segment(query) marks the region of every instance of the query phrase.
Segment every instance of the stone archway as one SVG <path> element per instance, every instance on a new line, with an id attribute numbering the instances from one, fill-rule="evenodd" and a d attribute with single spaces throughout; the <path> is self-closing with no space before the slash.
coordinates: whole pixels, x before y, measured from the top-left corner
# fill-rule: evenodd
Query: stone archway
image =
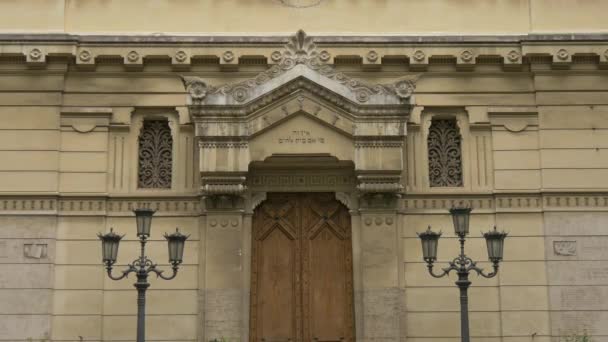
<path id="1" fill-rule="evenodd" d="M 369 85 L 337 72 L 316 49 L 313 40 L 300 31 L 290 39 L 276 64 L 253 79 L 221 87 L 210 86 L 201 78 L 183 77 L 189 96 L 189 110 L 194 123 L 200 154 L 201 190 L 206 206 L 203 225 L 205 237 L 201 247 L 203 263 L 201 281 L 203 317 L 203 340 L 221 337 L 249 341 L 250 303 L 253 211 L 273 190 L 299 192 L 330 192 L 348 207 L 352 226 L 351 242 L 356 335 L 358 340 L 400 340 L 400 313 L 393 304 L 401 301 L 398 280 L 400 254 L 395 244 L 398 227 L 396 199 L 403 190 L 401 177 L 404 163 L 404 144 L 414 82 L 410 79 L 401 79 L 392 84 Z M 350 172 L 336 175 L 327 174 L 324 169 L 305 166 L 318 161 L 325 163 L 348 163 Z M 255 167 L 262 165 L 270 166 L 268 176 Z M 288 168 L 272 170 L 273 160 Z M 316 336 L 329 339 L 349 336 L 338 336 Z"/>

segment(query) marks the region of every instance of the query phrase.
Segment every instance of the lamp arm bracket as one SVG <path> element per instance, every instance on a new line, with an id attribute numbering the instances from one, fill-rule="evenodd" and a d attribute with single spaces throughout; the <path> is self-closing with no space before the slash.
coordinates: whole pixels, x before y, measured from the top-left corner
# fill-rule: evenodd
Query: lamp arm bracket
<path id="1" fill-rule="evenodd" d="M 148 273 L 153 272 L 157 275 L 157 278 L 160 278 L 166 280 L 170 280 L 176 277 L 178 269 L 177 265 L 172 266 L 172 274 L 169 276 L 163 276 L 164 270 L 160 270 L 156 268 L 156 264 L 155 264 L 149 268 Z"/>
<path id="2" fill-rule="evenodd" d="M 448 267 L 440 269 L 443 271 L 440 273 L 435 273 L 433 269 L 433 264 L 428 262 L 427 267 L 430 275 L 434 277 L 435 278 L 441 278 L 448 275 L 452 270 L 456 270 L 457 268 L 453 262 L 450 262 Z"/>
<path id="3" fill-rule="evenodd" d="M 498 272 L 498 265 L 497 263 L 493 264 L 493 271 L 489 273 L 485 273 L 483 269 L 478 267 L 477 267 L 474 262 L 469 268 L 468 270 L 471 271 L 475 271 L 479 277 L 480 276 L 481 276 L 485 278 L 492 278 L 496 276 Z"/>
<path id="4" fill-rule="evenodd" d="M 131 264 L 129 264 L 127 269 L 123 270 L 121 275 L 119 276 L 114 276 L 112 273 L 113 267 L 110 265 L 106 265 L 107 273 L 110 279 L 117 281 L 126 278 L 129 274 L 133 272 L 137 272 L 137 269 Z"/>

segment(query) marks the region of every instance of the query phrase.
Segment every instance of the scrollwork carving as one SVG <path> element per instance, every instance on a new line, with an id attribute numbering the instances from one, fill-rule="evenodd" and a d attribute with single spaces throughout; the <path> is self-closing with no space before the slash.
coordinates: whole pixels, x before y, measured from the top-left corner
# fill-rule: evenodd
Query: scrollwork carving
<path id="1" fill-rule="evenodd" d="M 173 140 L 168 122 L 165 120 L 145 120 L 139 138 L 139 154 L 138 159 L 139 163 L 138 174 L 138 188 L 171 188 L 172 172 L 172 154 Z"/>
<path id="2" fill-rule="evenodd" d="M 251 79 L 234 84 L 229 84 L 218 87 L 207 87 L 209 94 L 217 94 L 230 95 L 238 102 L 244 102 L 250 99 L 253 89 L 279 76 L 298 65 L 302 64 L 324 76 L 345 86 L 354 93 L 358 102 L 363 103 L 368 102 L 371 95 L 396 95 L 405 102 L 409 99 L 415 88 L 415 81 L 411 77 L 399 80 L 395 83 L 372 85 L 355 79 L 335 70 L 332 65 L 326 64 L 331 57 L 327 51 L 318 51 L 312 37 L 306 35 L 304 31 L 300 30 L 290 38 L 281 55 L 274 52 L 271 58 L 277 63 L 270 68 Z"/>
<path id="3" fill-rule="evenodd" d="M 428 150 L 429 178 L 431 187 L 458 187 L 463 186 L 462 168 L 461 137 L 455 120 L 441 119 L 439 120 L 433 120 L 429 129 L 428 140 Z"/>

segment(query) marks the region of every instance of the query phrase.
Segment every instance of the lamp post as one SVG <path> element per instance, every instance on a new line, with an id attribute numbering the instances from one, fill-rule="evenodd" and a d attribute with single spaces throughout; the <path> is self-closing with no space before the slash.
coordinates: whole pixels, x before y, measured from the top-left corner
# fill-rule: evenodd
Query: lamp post
<path id="1" fill-rule="evenodd" d="M 116 262 L 120 240 L 124 237 L 113 232 L 112 227 L 109 233 L 103 235 L 99 232 L 98 236 L 102 243 L 102 258 L 106 268 L 108 276 L 113 280 L 120 280 L 126 277 L 131 273 L 136 273 L 137 281 L 134 285 L 138 292 L 137 303 L 137 342 L 145 342 L 145 312 L 146 290 L 150 285 L 147 280 L 149 273 L 153 272 L 159 277 L 166 280 L 170 280 L 176 277 L 179 266 L 182 263 L 185 240 L 189 237 L 180 233 L 178 229 L 173 233 L 168 236 L 165 232 L 164 236 L 168 243 L 169 261 L 172 266 L 172 274 L 169 276 L 164 276 L 162 270 L 157 269 L 157 265 L 145 255 L 145 246 L 150 234 L 150 230 L 152 217 L 155 211 L 150 209 L 137 209 L 133 211 L 136 217 L 137 233 L 140 242 L 141 250 L 140 256 L 127 266 L 120 276 L 114 276 L 112 273 L 113 264 Z"/>
<path id="2" fill-rule="evenodd" d="M 477 267 L 476 262 L 466 255 L 464 251 L 465 239 L 469 232 L 469 219 L 472 208 L 461 207 L 450 209 L 450 211 L 453 221 L 455 232 L 459 238 L 460 246 L 460 254 L 450 262 L 446 268 L 443 268 L 441 273 L 437 274 L 432 270 L 437 257 L 438 242 L 442 232 L 437 233 L 432 231 L 430 225 L 426 231 L 418 234 L 421 241 L 423 253 L 423 258 L 427 265 L 428 270 L 431 275 L 436 278 L 440 278 L 448 275 L 452 271 L 456 271 L 458 279 L 455 283 L 458 287 L 460 291 L 461 323 L 461 342 L 470 342 L 469 330 L 468 309 L 468 289 L 472 283 L 469 280 L 469 273 L 473 271 L 486 278 L 491 278 L 497 275 L 499 264 L 503 257 L 503 249 L 504 243 L 507 233 L 497 231 L 495 226 L 493 230 L 483 234 L 486 241 L 489 260 L 492 262 L 493 270 L 491 273 L 484 273 L 483 269 Z"/>

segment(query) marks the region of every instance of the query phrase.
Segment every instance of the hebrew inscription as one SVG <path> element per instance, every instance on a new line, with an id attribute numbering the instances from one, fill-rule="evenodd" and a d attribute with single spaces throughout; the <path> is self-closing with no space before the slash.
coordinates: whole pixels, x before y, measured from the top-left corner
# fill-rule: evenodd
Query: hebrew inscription
<path id="1" fill-rule="evenodd" d="M 314 135 L 311 131 L 305 130 L 292 130 L 288 135 L 284 136 L 278 138 L 278 143 L 281 144 L 325 144 L 325 138 Z"/>

